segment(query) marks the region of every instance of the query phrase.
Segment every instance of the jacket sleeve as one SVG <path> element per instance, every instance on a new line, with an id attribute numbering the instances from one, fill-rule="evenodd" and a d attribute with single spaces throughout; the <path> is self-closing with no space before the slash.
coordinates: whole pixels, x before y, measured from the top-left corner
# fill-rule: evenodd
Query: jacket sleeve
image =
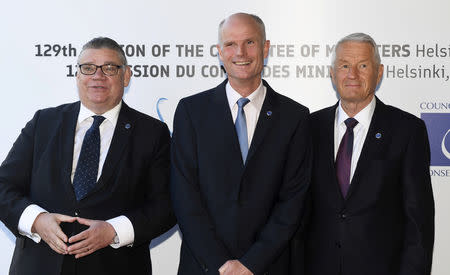
<path id="1" fill-rule="evenodd" d="M 154 128 L 150 134 L 156 136 L 155 142 L 146 146 L 152 146 L 152 156 L 147 160 L 147 176 L 145 177 L 147 181 L 145 191 L 146 199 L 141 207 L 126 212 L 125 216 L 129 218 L 133 226 L 134 232 L 134 245 L 138 245 L 147 242 L 153 238 L 157 237 L 171 228 L 176 224 L 176 219 L 172 209 L 169 190 L 170 149 L 170 133 L 165 123 L 162 127 Z"/>
<path id="2" fill-rule="evenodd" d="M 400 270 L 400 275 L 429 275 L 431 271 L 433 247 L 434 241 L 434 202 L 430 176 L 429 172 L 430 162 L 430 150 L 426 128 L 423 121 L 419 120 L 420 124 L 414 125 L 413 131 L 409 133 L 410 139 L 404 156 L 401 176 L 403 191 L 403 205 L 406 216 L 405 235 Z"/>
<path id="3" fill-rule="evenodd" d="M 18 236 L 18 225 L 20 217 L 26 207 L 32 203 L 27 197 L 31 183 L 31 177 L 33 166 L 34 137 L 40 114 L 40 110 L 35 114 L 32 120 L 28 122 L 13 145 L 6 158 L 0 166 L 0 219 L 8 228 L 12 233 Z"/>

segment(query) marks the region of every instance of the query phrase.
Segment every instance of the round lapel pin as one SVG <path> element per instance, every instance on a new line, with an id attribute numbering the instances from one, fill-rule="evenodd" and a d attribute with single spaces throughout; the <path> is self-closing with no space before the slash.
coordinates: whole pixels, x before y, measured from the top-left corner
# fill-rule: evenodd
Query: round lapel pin
<path id="1" fill-rule="evenodd" d="M 272 115 L 272 111 L 268 110 L 270 111 L 267 111 L 266 115 L 270 117 Z"/>
<path id="2" fill-rule="evenodd" d="M 382 133 L 376 133 L 375 137 L 378 139 L 380 139 L 382 135 L 380 134 Z"/>
<path id="3" fill-rule="evenodd" d="M 128 123 L 125 124 L 125 129 L 130 129 L 131 127 L 132 126 Z"/>

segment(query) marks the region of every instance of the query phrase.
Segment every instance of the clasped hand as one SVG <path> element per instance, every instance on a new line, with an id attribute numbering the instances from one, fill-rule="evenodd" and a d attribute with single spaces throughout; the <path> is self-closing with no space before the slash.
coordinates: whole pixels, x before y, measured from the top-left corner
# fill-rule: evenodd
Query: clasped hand
<path id="1" fill-rule="evenodd" d="M 219 268 L 219 271 L 220 275 L 252 275 L 254 274 L 238 260 L 229 260 Z"/>
<path id="2" fill-rule="evenodd" d="M 80 258 L 88 255 L 111 244 L 114 238 L 116 233 L 113 227 L 107 222 L 99 220 L 93 220 L 53 213 L 42 213 L 38 215 L 32 227 L 32 233 L 36 233 L 49 245 L 51 249 L 60 254 L 67 255 L 65 254 L 75 255 L 75 258 Z M 89 227 L 87 229 L 74 236 L 68 238 L 61 229 L 60 224 L 63 222 L 71 223 L 76 221 Z"/>

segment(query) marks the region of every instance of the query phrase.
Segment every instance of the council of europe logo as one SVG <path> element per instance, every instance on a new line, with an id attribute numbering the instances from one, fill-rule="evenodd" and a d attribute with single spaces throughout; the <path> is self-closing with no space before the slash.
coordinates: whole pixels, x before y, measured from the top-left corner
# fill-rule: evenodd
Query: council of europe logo
<path id="1" fill-rule="evenodd" d="M 162 115 L 160 110 L 160 106 L 161 102 L 168 100 L 167 98 L 159 98 L 156 104 L 157 113 L 158 117 L 159 118 L 161 122 L 165 122 L 165 121 Z"/>
<path id="2" fill-rule="evenodd" d="M 168 100 L 167 98 L 159 98 L 157 101 L 156 106 L 157 114 L 160 121 L 166 123 L 166 122 L 162 114 L 160 109 L 161 103 Z M 172 131 L 170 131 L 170 135 L 172 136 Z"/>
<path id="3" fill-rule="evenodd" d="M 450 113 L 422 113 L 421 116 L 422 120 L 426 123 L 430 143 L 431 153 L 431 166 L 450 166 Z"/>

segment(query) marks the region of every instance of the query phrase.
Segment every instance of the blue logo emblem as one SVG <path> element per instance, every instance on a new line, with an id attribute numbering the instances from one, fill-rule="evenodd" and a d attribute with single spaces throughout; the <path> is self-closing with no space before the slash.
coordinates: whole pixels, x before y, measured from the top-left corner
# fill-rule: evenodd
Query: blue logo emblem
<path id="1" fill-rule="evenodd" d="M 163 102 L 169 100 L 166 98 L 159 98 L 156 104 L 156 108 L 158 117 L 160 121 L 166 123 L 164 119 L 160 110 L 160 104 Z M 172 136 L 172 131 L 168 130 L 170 131 L 170 135 Z"/>
<path id="2" fill-rule="evenodd" d="M 427 129 L 430 143 L 431 153 L 431 166 L 450 166 L 450 113 L 422 113 L 421 117 L 427 125 Z"/>
<path id="3" fill-rule="evenodd" d="M 160 106 L 161 102 L 168 100 L 167 98 L 159 98 L 156 104 L 157 113 L 158 117 L 159 118 L 161 122 L 165 122 L 165 121 L 160 111 Z"/>

